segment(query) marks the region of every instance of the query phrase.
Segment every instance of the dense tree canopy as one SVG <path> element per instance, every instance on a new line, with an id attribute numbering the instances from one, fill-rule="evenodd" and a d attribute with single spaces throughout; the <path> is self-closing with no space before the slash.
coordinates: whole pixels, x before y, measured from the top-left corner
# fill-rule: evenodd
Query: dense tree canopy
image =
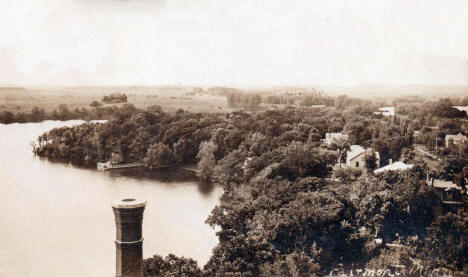
<path id="1" fill-rule="evenodd" d="M 40 136 L 38 154 L 53 159 L 94 163 L 111 159 L 123 162 L 142 162 L 149 168 L 197 163 L 197 175 L 204 181 L 213 181 L 225 189 L 220 204 L 213 209 L 206 223 L 218 228 L 219 243 L 215 248 L 209 261 L 202 270 L 193 260 L 171 256 L 164 258 L 157 256 L 145 261 L 146 276 L 254 276 L 269 275 L 292 276 L 323 276 L 340 263 L 343 267 L 362 266 L 389 266 L 388 261 L 410 267 L 422 263 L 426 269 L 445 268 L 453 272 L 461 271 L 466 264 L 466 224 L 461 214 L 436 215 L 433 210 L 439 201 L 433 189 L 425 184 L 427 165 L 415 163 L 413 169 L 403 172 L 387 172 L 373 176 L 360 177 L 352 171 L 335 174 L 340 180 L 332 178 L 332 169 L 349 146 L 346 142 L 326 146 L 321 140 L 328 131 L 347 131 L 353 144 L 360 144 L 379 152 L 382 165 L 401 158 L 410 161 L 414 159 L 414 132 L 422 123 L 432 121 L 421 114 L 412 118 L 404 115 L 385 117 L 373 113 L 370 105 L 338 96 L 334 107 L 308 108 L 291 108 L 252 113 L 242 112 L 204 114 L 185 112 L 165 113 L 158 106 L 143 110 L 127 105 L 115 111 L 114 118 L 104 124 L 87 123 L 82 125 L 55 129 Z M 437 176 L 463 180 L 467 173 L 465 159 L 448 149 Z M 369 155 L 366 165 L 371 172 L 376 166 L 375 155 Z M 442 128 L 459 128 L 446 123 Z M 394 249 L 387 245 L 398 245 Z"/>

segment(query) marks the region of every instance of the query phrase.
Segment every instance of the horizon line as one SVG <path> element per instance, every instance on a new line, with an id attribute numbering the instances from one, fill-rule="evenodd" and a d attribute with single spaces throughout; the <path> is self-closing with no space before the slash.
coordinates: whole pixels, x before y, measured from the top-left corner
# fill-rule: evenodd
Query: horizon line
<path id="1" fill-rule="evenodd" d="M 255 89 L 287 88 L 318 88 L 322 87 L 337 88 L 364 88 L 366 87 L 379 88 L 419 87 L 468 87 L 468 83 L 464 84 L 419 84 L 415 83 L 401 84 L 379 84 L 375 83 L 361 84 L 272 84 L 258 85 L 214 84 L 184 84 L 180 83 L 174 84 L 169 83 L 167 84 L 68 84 L 70 85 L 62 84 L 24 84 L 24 85 L 16 83 L 0 83 L 0 88 L 12 87 L 17 88 L 27 88 L 44 87 L 51 88 L 55 87 L 60 88 L 82 88 L 97 87 L 95 88 L 104 87 L 145 87 L 149 88 L 154 87 L 197 87 L 208 88 L 217 87 L 232 88 Z"/>

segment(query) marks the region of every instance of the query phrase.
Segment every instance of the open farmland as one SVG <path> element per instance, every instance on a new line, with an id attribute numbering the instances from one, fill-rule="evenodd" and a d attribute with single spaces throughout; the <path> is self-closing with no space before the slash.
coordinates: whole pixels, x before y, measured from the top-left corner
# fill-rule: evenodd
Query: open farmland
<path id="1" fill-rule="evenodd" d="M 225 112 L 233 110 L 227 106 L 226 97 L 203 94 L 194 94 L 192 87 L 82 87 L 34 87 L 28 88 L 8 87 L 0 88 L 0 111 L 21 112 L 29 111 L 35 106 L 49 112 L 53 111 L 59 104 L 66 104 L 70 110 L 84 107 L 89 109 L 89 105 L 93 100 L 101 101 L 103 96 L 115 93 L 125 93 L 128 97 L 128 102 L 134 105 L 138 108 L 146 108 L 153 105 L 159 105 L 165 110 L 170 112 L 179 109 L 195 112 Z M 116 105 L 114 104 L 103 104 L 106 105 Z"/>

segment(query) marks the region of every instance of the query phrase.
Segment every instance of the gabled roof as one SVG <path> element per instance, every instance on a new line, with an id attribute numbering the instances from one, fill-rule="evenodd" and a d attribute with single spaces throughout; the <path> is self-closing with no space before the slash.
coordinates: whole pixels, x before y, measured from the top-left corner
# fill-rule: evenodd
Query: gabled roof
<path id="1" fill-rule="evenodd" d="M 413 165 L 406 164 L 402 162 L 398 161 L 391 164 L 385 166 L 381 168 L 374 170 L 374 173 L 381 173 L 385 171 L 386 171 L 405 170 L 413 167 Z"/>
<path id="2" fill-rule="evenodd" d="M 456 134 L 458 135 L 446 135 L 445 140 L 450 140 L 450 139 L 459 141 L 460 140 L 467 140 L 468 138 L 460 133 Z"/>
<path id="3" fill-rule="evenodd" d="M 359 145 L 351 145 L 350 147 L 350 151 L 348 151 L 347 155 L 347 159 L 349 160 L 353 159 L 361 154 L 365 152 L 365 149 Z"/>
<path id="4" fill-rule="evenodd" d="M 347 160 L 351 160 L 362 154 L 363 154 L 367 151 L 374 150 L 371 148 L 366 149 L 359 145 L 350 145 L 350 151 L 348 151 L 347 156 Z M 376 158 L 379 160 L 380 160 L 379 152 L 375 151 Z"/>

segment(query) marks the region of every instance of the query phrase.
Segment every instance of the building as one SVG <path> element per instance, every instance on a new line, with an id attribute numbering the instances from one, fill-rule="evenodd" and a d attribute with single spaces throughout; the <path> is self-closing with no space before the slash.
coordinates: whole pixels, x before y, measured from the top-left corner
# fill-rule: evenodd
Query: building
<path id="1" fill-rule="evenodd" d="M 348 136 L 347 134 L 337 133 L 326 133 L 326 136 L 324 141 L 327 145 L 331 145 L 333 142 L 337 142 L 341 140 L 348 141 Z"/>
<path id="2" fill-rule="evenodd" d="M 453 142 L 453 144 L 457 145 L 459 144 L 463 144 L 468 142 L 468 138 L 460 133 L 456 134 L 458 135 L 446 135 L 445 137 L 445 141 L 446 147 L 449 147 L 450 143 Z"/>
<path id="3" fill-rule="evenodd" d="M 383 107 L 379 108 L 379 111 L 373 113 L 375 114 L 379 114 L 385 116 L 393 116 L 395 115 L 395 111 L 394 107 Z"/>
<path id="4" fill-rule="evenodd" d="M 376 156 L 377 161 L 376 162 L 377 166 L 376 167 L 378 168 L 380 164 L 380 158 L 379 153 L 375 151 L 371 148 L 366 149 L 358 145 L 351 145 L 350 147 L 350 151 L 348 151 L 346 159 L 346 166 L 352 168 L 363 170 L 365 170 L 366 169 L 365 164 L 365 159 L 366 153 L 370 153 L 370 152 L 374 151 Z"/>
<path id="5" fill-rule="evenodd" d="M 468 192 L 461 187 L 451 181 L 433 179 L 429 180 L 427 180 L 428 185 L 433 187 L 436 193 L 440 200 L 441 205 L 434 210 L 435 214 L 439 215 L 448 212 L 452 212 L 456 213 L 459 209 L 464 207 L 468 198 Z"/>
<path id="6" fill-rule="evenodd" d="M 414 166 L 412 165 L 403 163 L 403 162 L 398 161 L 393 163 L 392 163 L 381 168 L 374 170 L 374 173 L 381 173 L 387 171 L 401 171 L 405 170 L 410 169 Z"/>
<path id="7" fill-rule="evenodd" d="M 451 181 L 432 179 L 429 184 L 429 185 L 433 187 L 443 203 L 446 204 L 463 204 L 463 190 L 461 186 L 459 186 Z"/>

